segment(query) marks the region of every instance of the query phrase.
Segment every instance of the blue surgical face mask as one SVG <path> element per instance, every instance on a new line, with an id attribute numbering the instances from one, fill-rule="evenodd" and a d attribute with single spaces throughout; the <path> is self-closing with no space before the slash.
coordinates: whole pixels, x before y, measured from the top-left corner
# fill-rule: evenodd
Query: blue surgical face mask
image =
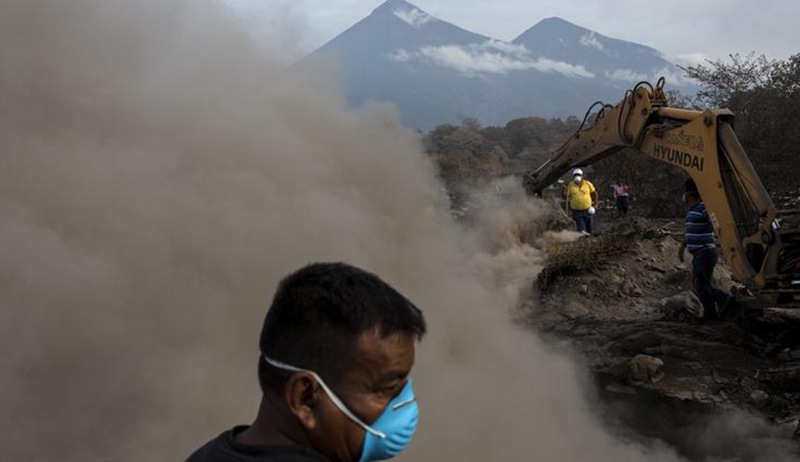
<path id="1" fill-rule="evenodd" d="M 412 438 L 417 428 L 419 409 L 412 387 L 412 381 L 409 379 L 401 391 L 387 406 L 381 415 L 369 426 L 348 409 L 345 405 L 315 372 L 286 364 L 263 355 L 264 360 L 269 364 L 275 367 L 295 372 L 305 372 L 311 374 L 323 389 L 337 408 L 355 423 L 364 429 L 366 433 L 362 446 L 359 462 L 364 462 L 388 459 L 397 455 L 404 450 Z"/>

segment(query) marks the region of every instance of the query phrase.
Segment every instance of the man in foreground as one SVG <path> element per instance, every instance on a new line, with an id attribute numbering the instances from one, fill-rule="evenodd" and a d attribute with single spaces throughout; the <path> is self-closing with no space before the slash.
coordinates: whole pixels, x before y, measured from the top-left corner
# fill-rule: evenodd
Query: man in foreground
<path id="1" fill-rule="evenodd" d="M 583 179 L 583 172 L 580 168 L 576 168 L 573 172 L 573 180 L 567 185 L 566 192 L 566 200 L 576 227 L 577 231 L 587 234 L 592 234 L 593 216 L 598 203 L 598 195 L 595 187 L 590 181 Z"/>
<path id="2" fill-rule="evenodd" d="M 684 195 L 684 201 L 689 207 L 686 217 L 684 239 L 679 251 L 679 260 L 683 263 L 687 248 L 692 256 L 692 278 L 693 288 L 703 307 L 703 319 L 712 320 L 717 319 L 721 316 L 729 297 L 726 293 L 716 288 L 713 282 L 713 272 L 719 258 L 719 253 L 715 243 L 714 229 L 707 211 L 694 182 L 690 180 L 686 184 L 686 191 Z"/>
<path id="3" fill-rule="evenodd" d="M 251 426 L 238 426 L 219 435 L 189 457 L 188 462 L 279 461 L 326 461 L 345 462 L 387 459 L 401 453 L 412 437 L 417 426 L 418 408 L 409 375 L 414 362 L 415 344 L 426 332 L 423 313 L 402 295 L 375 275 L 342 263 L 316 263 L 301 269 L 285 278 L 280 284 L 266 316 L 261 334 L 258 376 L 262 392 L 262 400 L 255 420 Z"/>

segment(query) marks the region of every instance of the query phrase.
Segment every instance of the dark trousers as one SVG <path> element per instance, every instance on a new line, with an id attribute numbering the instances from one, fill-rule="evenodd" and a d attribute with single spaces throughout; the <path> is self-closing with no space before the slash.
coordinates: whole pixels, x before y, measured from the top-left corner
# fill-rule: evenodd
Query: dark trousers
<path id="1" fill-rule="evenodd" d="M 587 210 L 582 211 L 572 210 L 572 217 L 576 225 L 577 231 L 584 231 L 591 234 L 592 232 L 592 221 L 593 217 L 589 214 Z"/>
<path id="2" fill-rule="evenodd" d="M 693 287 L 695 292 L 702 304 L 704 309 L 704 318 L 709 319 L 716 319 L 719 313 L 717 306 L 722 307 L 729 297 L 725 292 L 716 288 L 713 282 L 713 271 L 718 261 L 719 255 L 717 248 L 704 248 L 694 252 L 692 260 L 692 277 Z"/>
<path id="3" fill-rule="evenodd" d="M 618 196 L 616 199 L 616 206 L 619 214 L 622 215 L 626 215 L 628 211 L 629 207 L 628 200 L 628 196 Z"/>

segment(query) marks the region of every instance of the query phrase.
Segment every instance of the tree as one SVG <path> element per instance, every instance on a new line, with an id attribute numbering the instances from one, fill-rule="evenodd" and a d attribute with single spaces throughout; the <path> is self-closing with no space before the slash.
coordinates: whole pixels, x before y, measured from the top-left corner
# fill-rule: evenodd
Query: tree
<path id="1" fill-rule="evenodd" d="M 778 62 L 773 70 L 772 79 L 774 87 L 781 92 L 782 96 L 791 97 L 796 97 L 800 92 L 800 54 L 796 54 L 785 61 Z"/>
<path id="2" fill-rule="evenodd" d="M 481 124 L 479 119 L 472 117 L 467 117 L 462 120 L 461 129 L 468 130 L 472 131 L 477 132 L 481 130 Z"/>
<path id="3" fill-rule="evenodd" d="M 732 110 L 736 116 L 736 132 L 766 187 L 773 192 L 784 192 L 797 186 L 797 178 L 800 173 L 800 164 L 796 160 L 800 152 L 800 53 L 784 61 L 772 60 L 752 54 L 743 57 L 738 54 L 730 55 L 730 61 L 708 61 L 706 65 L 691 66 L 683 69 L 688 75 L 701 83 L 701 89 L 698 93 L 697 102 L 703 107 L 726 107 Z"/>
<path id="4" fill-rule="evenodd" d="M 697 94 L 697 99 L 700 104 L 707 107 L 721 107 L 730 104 L 732 99 L 738 94 L 743 94 L 749 91 L 770 86 L 772 73 L 779 64 L 774 61 L 769 60 L 763 55 L 757 56 L 752 52 L 744 57 L 737 53 L 729 55 L 730 61 L 716 60 L 706 60 L 707 65 L 702 65 L 684 67 L 679 66 L 687 75 L 701 83 L 701 88 Z"/>

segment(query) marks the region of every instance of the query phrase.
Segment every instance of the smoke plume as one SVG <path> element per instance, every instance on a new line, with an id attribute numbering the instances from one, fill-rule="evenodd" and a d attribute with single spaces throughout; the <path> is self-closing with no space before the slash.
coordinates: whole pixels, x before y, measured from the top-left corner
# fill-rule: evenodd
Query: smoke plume
<path id="1" fill-rule="evenodd" d="M 238 19 L 217 2 L 196 0 L 4 0 L 0 5 L 0 347 L 3 444 L 0 451 L 3 460 L 181 460 L 202 443 L 235 424 L 251 422 L 260 398 L 255 372 L 259 328 L 277 281 L 284 275 L 312 261 L 346 261 L 378 273 L 424 309 L 432 331 L 420 347 L 415 375 L 422 404 L 422 427 L 404 460 L 675 460 L 673 453 L 611 438 L 590 411 L 578 369 L 566 357 L 552 352 L 530 332 L 512 328 L 507 311 L 518 301 L 519 265 L 536 265 L 538 256 L 531 248 L 522 260 L 506 253 L 517 269 L 511 278 L 497 275 L 509 267 L 476 239 L 459 231 L 446 215 L 447 201 L 415 134 L 400 127 L 391 107 L 374 105 L 355 113 L 343 110 L 340 98 L 323 78 L 307 82 L 286 78 L 274 56 L 287 56 L 286 49 L 266 54 L 263 40 L 257 45 Z M 294 41 L 275 37 L 279 46 Z"/>

